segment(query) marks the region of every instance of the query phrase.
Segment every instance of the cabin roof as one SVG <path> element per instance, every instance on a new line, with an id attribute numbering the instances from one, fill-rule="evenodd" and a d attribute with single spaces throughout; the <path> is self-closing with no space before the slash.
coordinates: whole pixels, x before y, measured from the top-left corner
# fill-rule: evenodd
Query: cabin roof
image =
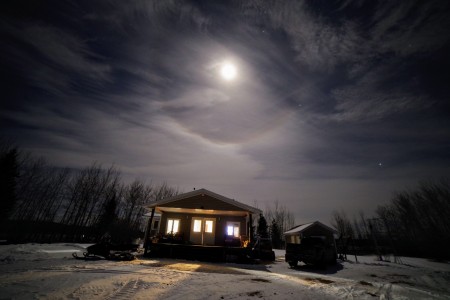
<path id="1" fill-rule="evenodd" d="M 259 214 L 263 212 L 259 209 L 226 197 L 213 192 L 203 188 L 189 192 L 164 199 L 158 201 L 145 204 L 143 206 L 148 209 L 157 207 L 163 205 L 167 207 L 170 203 L 189 198 L 201 195 L 207 195 L 211 197 L 229 204 L 237 207 L 243 210 L 250 212 L 254 214 Z"/>
<path id="2" fill-rule="evenodd" d="M 290 235 L 300 233 L 307 229 L 308 228 L 314 225 L 318 225 L 328 230 L 333 233 L 337 233 L 338 232 L 334 229 L 318 221 L 314 221 L 316 222 L 312 222 L 296 226 L 285 232 L 284 235 Z"/>

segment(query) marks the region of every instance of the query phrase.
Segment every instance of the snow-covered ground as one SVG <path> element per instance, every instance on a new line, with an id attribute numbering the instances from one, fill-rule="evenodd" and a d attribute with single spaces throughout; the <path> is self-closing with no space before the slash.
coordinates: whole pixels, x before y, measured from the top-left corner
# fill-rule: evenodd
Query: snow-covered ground
<path id="1" fill-rule="evenodd" d="M 222 264 L 170 259 L 146 259 L 142 258 L 128 262 L 100 260 L 75 260 L 70 253 L 77 251 L 81 254 L 86 245 L 74 244 L 25 244 L 23 245 L 0 245 L 0 299 L 171 299 L 337 299 L 450 299 L 450 264 L 433 262 L 423 259 L 401 257 L 402 264 L 376 261 L 374 256 L 358 257 L 358 263 L 353 256 L 347 262 L 340 262 L 335 266 L 323 270 L 303 265 L 291 270 L 284 260 L 284 251 L 276 250 L 277 260 L 273 263 L 245 265 L 226 263 Z"/>

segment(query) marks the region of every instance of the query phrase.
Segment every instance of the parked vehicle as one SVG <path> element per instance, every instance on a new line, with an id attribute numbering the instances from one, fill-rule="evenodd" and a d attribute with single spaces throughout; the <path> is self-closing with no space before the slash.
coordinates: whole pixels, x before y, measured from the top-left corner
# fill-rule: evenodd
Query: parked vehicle
<path id="1" fill-rule="evenodd" d="M 285 261 L 292 267 L 296 267 L 299 261 L 312 265 L 323 266 L 336 263 L 337 256 L 336 251 L 334 244 L 328 243 L 326 242 L 326 238 L 323 236 L 313 236 L 300 239 L 300 243 L 286 243 L 286 248 Z"/>

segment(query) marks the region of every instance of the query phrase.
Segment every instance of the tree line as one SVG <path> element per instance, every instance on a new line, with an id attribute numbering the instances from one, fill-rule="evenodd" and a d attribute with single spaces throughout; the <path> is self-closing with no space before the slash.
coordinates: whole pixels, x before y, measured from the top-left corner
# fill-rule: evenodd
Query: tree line
<path id="1" fill-rule="evenodd" d="M 141 237 L 145 226 L 143 216 L 145 212 L 142 205 L 151 201 L 155 201 L 178 194 L 178 189 L 164 184 L 145 183 L 137 179 L 130 183 L 124 183 L 119 170 L 113 166 L 105 167 L 96 162 L 80 170 L 65 168 L 58 168 L 49 164 L 42 158 L 38 158 L 28 153 L 22 152 L 16 147 L 3 142 L 0 148 L 0 229 L 1 239 L 7 239 L 11 241 L 31 241 L 48 242 L 63 241 L 96 241 L 104 234 L 108 232 L 115 240 L 130 239 Z"/>
<path id="2" fill-rule="evenodd" d="M 372 217 L 366 217 L 363 212 L 351 220 L 344 211 L 333 211 L 331 224 L 339 231 L 341 246 L 357 252 L 375 252 L 381 258 L 385 255 L 391 254 L 395 256 L 411 256 L 428 257 L 438 259 L 450 259 L 450 182 L 446 178 L 435 181 L 420 182 L 415 188 L 396 192 L 387 204 L 378 206 Z"/>
<path id="3" fill-rule="evenodd" d="M 271 206 L 267 206 L 263 214 L 260 215 L 258 221 L 257 220 L 256 233 L 257 235 L 263 238 L 271 238 L 273 248 L 278 249 L 283 249 L 285 245 L 284 232 L 285 232 L 295 226 L 295 218 L 293 214 L 283 205 L 282 205 L 276 200 Z"/>

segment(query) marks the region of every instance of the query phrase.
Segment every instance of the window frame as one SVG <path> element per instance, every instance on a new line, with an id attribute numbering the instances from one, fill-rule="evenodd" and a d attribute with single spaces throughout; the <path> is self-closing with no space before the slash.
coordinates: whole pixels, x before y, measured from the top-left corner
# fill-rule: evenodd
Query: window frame
<path id="1" fill-rule="evenodd" d="M 181 222 L 180 219 L 170 218 L 167 219 L 166 228 L 166 234 L 176 234 L 180 232 L 180 226 Z M 176 222 L 177 224 L 177 231 L 174 231 L 174 229 Z M 172 224 L 170 227 L 170 223 L 172 222 Z"/>
<path id="2" fill-rule="evenodd" d="M 151 229 L 156 230 L 158 229 L 160 224 L 160 220 L 154 220 L 153 223 L 153 228 Z"/>
<path id="3" fill-rule="evenodd" d="M 230 221 L 228 221 L 226 225 L 226 236 L 230 237 L 239 238 L 240 236 L 240 222 Z M 231 226 L 232 228 L 232 234 L 229 234 L 229 230 Z M 237 228 L 237 232 L 236 234 L 236 230 Z"/>
<path id="4" fill-rule="evenodd" d="M 201 219 L 194 219 L 194 222 L 192 231 L 195 233 L 201 233 L 202 231 L 202 223 L 203 223 Z M 198 225 L 200 226 L 197 226 Z"/>
<path id="5" fill-rule="evenodd" d="M 214 220 L 210 219 L 205 219 L 204 222 L 204 227 L 205 225 L 204 232 L 207 233 L 213 233 L 214 229 Z M 210 224 L 208 227 L 207 223 L 211 223 Z"/>

